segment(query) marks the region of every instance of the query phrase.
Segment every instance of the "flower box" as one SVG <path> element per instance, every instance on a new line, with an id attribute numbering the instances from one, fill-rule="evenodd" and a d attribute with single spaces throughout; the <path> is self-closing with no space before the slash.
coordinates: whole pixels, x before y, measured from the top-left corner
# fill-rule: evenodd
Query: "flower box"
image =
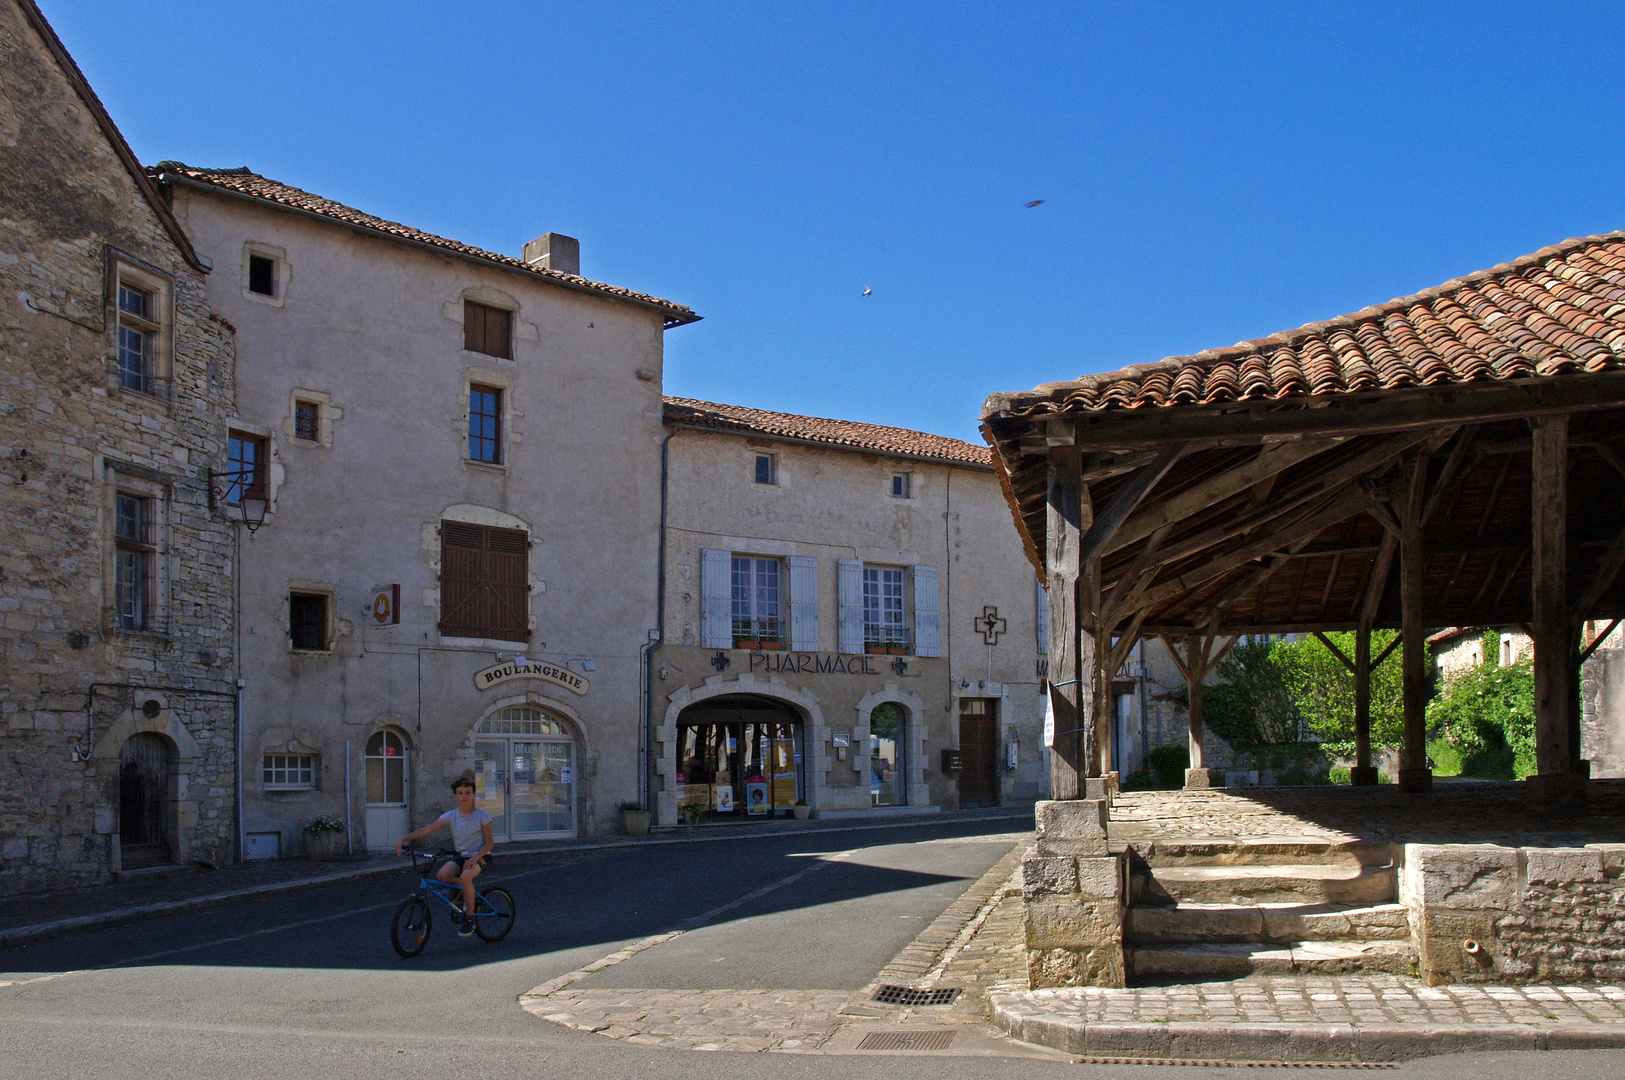
<path id="1" fill-rule="evenodd" d="M 879 644 L 865 644 L 865 653 L 871 655 L 886 655 L 886 646 Z"/>

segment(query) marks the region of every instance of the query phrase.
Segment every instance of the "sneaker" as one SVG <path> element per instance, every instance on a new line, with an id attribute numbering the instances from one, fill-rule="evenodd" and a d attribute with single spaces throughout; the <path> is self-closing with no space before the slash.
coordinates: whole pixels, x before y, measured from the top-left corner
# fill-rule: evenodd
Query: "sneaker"
<path id="1" fill-rule="evenodd" d="M 474 923 L 472 919 L 465 919 L 460 926 L 458 930 L 458 936 L 471 936 L 474 932 Z"/>

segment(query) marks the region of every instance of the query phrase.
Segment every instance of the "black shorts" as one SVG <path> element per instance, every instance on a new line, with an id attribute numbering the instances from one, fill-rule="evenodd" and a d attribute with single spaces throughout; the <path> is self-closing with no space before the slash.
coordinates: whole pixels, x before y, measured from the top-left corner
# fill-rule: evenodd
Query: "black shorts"
<path id="1" fill-rule="evenodd" d="M 459 876 L 467 863 L 466 857 L 459 855 L 455 855 L 448 858 L 448 864 L 455 864 L 456 872 Z M 478 864 L 482 870 L 488 867 L 491 862 L 492 856 L 489 853 L 480 859 Z"/>

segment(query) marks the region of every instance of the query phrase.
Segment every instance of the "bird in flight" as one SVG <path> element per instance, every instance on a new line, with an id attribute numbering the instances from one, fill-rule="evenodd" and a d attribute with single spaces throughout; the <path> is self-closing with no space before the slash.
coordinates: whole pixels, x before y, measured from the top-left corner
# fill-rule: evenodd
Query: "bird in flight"
<path id="1" fill-rule="evenodd" d="M 864 287 L 862 295 L 868 296 L 872 294 L 872 289 L 868 287 Z"/>
<path id="2" fill-rule="evenodd" d="M 1025 208 L 1034 208 L 1043 204 L 1046 201 L 1042 199 L 1035 199 L 1024 204 Z"/>

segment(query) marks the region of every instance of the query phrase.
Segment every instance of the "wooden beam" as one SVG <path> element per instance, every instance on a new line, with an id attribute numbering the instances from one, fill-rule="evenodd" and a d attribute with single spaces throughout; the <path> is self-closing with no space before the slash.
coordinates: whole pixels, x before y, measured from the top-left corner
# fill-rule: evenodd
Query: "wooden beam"
<path id="1" fill-rule="evenodd" d="M 1343 444 L 1329 440 L 1279 443 L 1264 447 L 1256 458 L 1157 503 L 1139 516 L 1124 524 L 1106 550 L 1115 550 L 1148 536 L 1163 526 L 1177 523 L 1209 507 L 1274 478 L 1285 469 Z"/>
<path id="2" fill-rule="evenodd" d="M 1621 531 L 1599 561 L 1588 585 L 1573 608 L 1573 614 L 1582 620 L 1588 618 L 1602 597 L 1614 583 L 1625 563 L 1625 531 Z"/>
<path id="3" fill-rule="evenodd" d="M 1429 460 L 1427 453 L 1418 453 L 1401 512 L 1400 573 L 1403 649 L 1402 661 L 1403 725 L 1399 785 L 1402 791 L 1416 793 L 1431 790 L 1431 771 L 1427 766 L 1426 743 L 1426 652 L 1424 636 L 1424 538 L 1422 517 Z"/>
<path id="4" fill-rule="evenodd" d="M 1373 564 L 1365 596 L 1362 601 L 1359 622 L 1368 627 L 1373 623 L 1386 589 L 1394 558 L 1398 548 L 1398 539 L 1393 533 L 1386 533 Z"/>
<path id="5" fill-rule="evenodd" d="M 1356 662 L 1348 657 L 1344 652 L 1321 631 L 1312 631 L 1314 636 L 1351 672 L 1356 672 Z"/>
<path id="6" fill-rule="evenodd" d="M 1403 633 L 1395 634 L 1395 636 L 1377 657 L 1371 661 L 1370 667 L 1373 671 L 1382 664 L 1396 649 L 1403 642 Z"/>
<path id="7" fill-rule="evenodd" d="M 1083 569 L 1078 559 L 1083 530 L 1087 527 L 1089 508 L 1081 486 L 1078 452 L 1066 447 L 1049 451 L 1046 523 L 1046 562 L 1050 622 L 1049 695 L 1053 724 L 1051 763 L 1051 792 L 1054 799 L 1074 799 L 1082 797 L 1085 766 L 1083 730 L 1085 710 L 1083 685 L 1091 658 L 1085 658 L 1078 592 Z"/>
<path id="8" fill-rule="evenodd" d="M 1445 463 L 1422 512 L 1422 521 L 1424 526 L 1437 508 L 1442 496 L 1447 492 L 1454 490 L 1452 485 L 1480 428 L 1479 425 L 1469 425 L 1462 431 Z"/>
<path id="9" fill-rule="evenodd" d="M 1129 570 L 1119 577 L 1109 594 L 1103 598 L 1103 615 L 1101 621 L 1109 630 L 1119 621 L 1123 612 L 1132 609 L 1138 598 L 1152 579 L 1158 564 L 1151 561 L 1172 526 L 1164 526 L 1149 538 Z"/>
<path id="10" fill-rule="evenodd" d="M 1331 525 L 1362 512 L 1371 505 L 1371 495 L 1359 489 L 1350 489 L 1336 496 L 1324 507 L 1283 527 L 1276 533 L 1196 567 L 1184 571 L 1163 584 L 1148 589 L 1141 600 L 1150 608 L 1177 596 L 1202 582 L 1221 575 L 1299 541 L 1317 535 Z"/>
<path id="11" fill-rule="evenodd" d="M 1578 749 L 1572 742 L 1575 662 L 1575 624 L 1567 600 L 1567 521 L 1568 425 L 1566 416 L 1539 419 L 1532 424 L 1531 483 L 1532 558 L 1531 563 L 1532 628 L 1535 648 L 1534 672 L 1536 757 L 1539 776 L 1560 777 L 1571 774 Z"/>
<path id="12" fill-rule="evenodd" d="M 1578 659 L 1580 664 L 1584 664 L 1613 631 L 1624 620 L 1617 618 L 1612 620 L 1602 633 L 1583 649 Z"/>
<path id="13" fill-rule="evenodd" d="M 1105 508 L 1095 519 L 1083 539 L 1081 557 L 1086 562 L 1104 554 L 1113 539 L 1129 516 L 1152 489 L 1172 468 L 1184 451 L 1184 445 L 1175 445 L 1162 451 L 1154 461 L 1141 469 L 1119 488 Z"/>

